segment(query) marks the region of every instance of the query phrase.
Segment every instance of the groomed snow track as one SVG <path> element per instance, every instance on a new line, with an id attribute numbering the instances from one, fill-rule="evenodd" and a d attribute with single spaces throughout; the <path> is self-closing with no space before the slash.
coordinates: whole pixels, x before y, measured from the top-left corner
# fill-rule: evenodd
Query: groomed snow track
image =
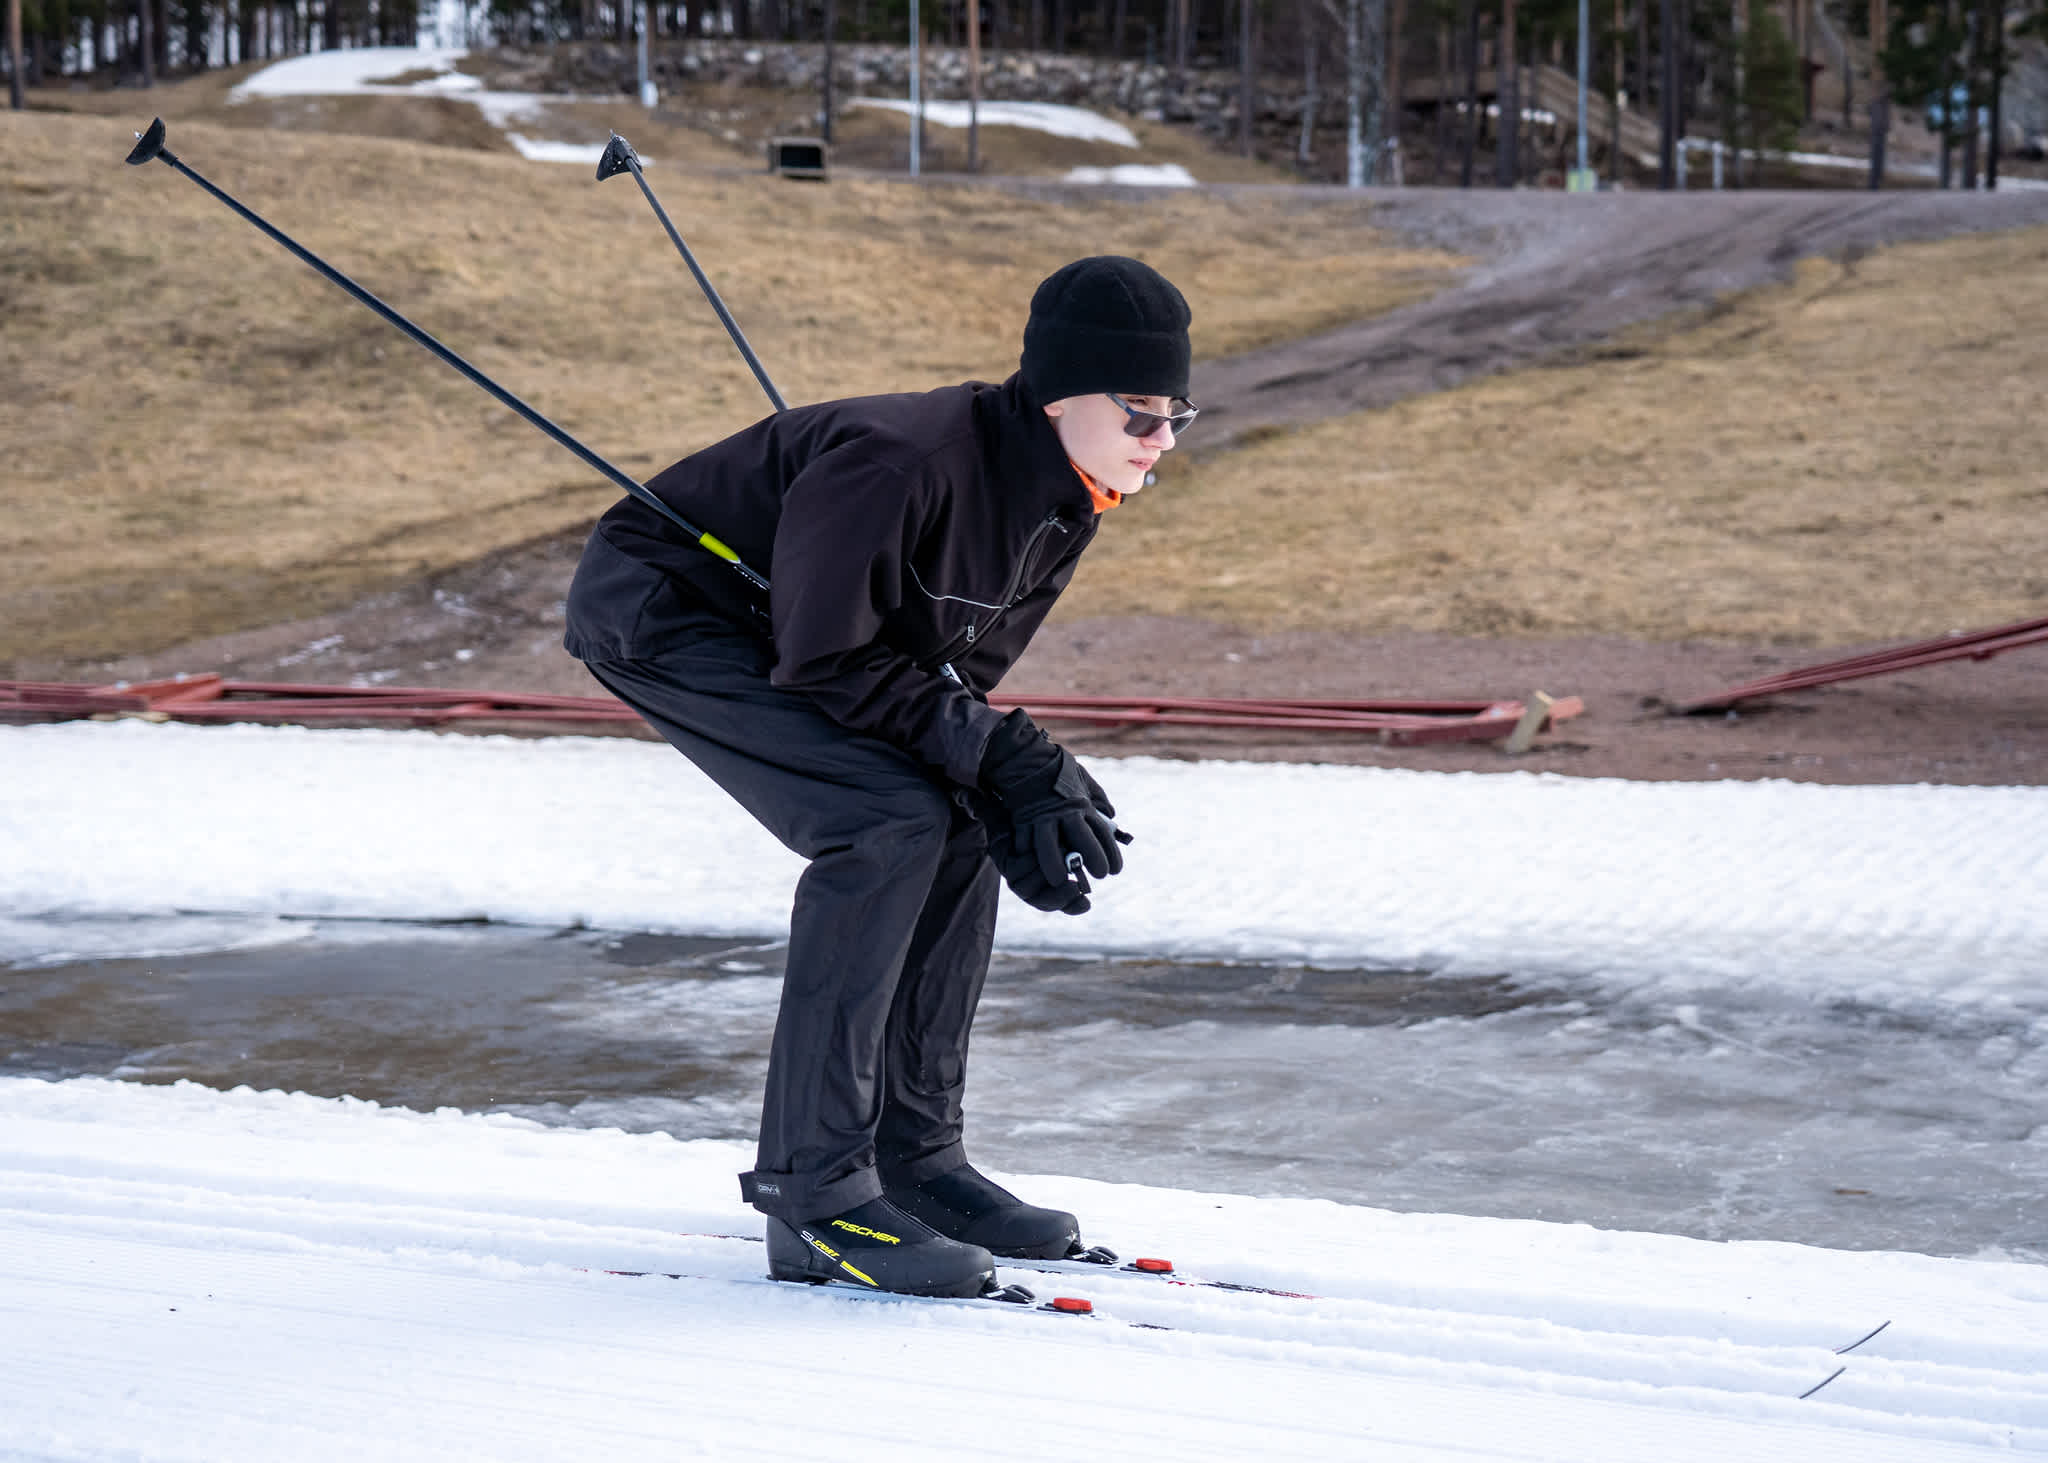
<path id="1" fill-rule="evenodd" d="M 1097 1320 L 994 1304 L 935 1304 L 768 1283 L 758 1243 L 685 1230 L 743 1231 L 747 1216 L 727 1199 L 737 1148 L 273 1094 L 14 1080 L 0 1087 L 0 1454 L 10 1458 L 489 1458 L 710 1456 L 1508 1459 L 1956 1459 L 1991 1450 L 2048 1453 L 2048 1284 L 2030 1267 L 1697 1241 L 1048 1180 L 1033 1187 L 1090 1215 L 1106 1240 L 1190 1251 L 1204 1274 L 1317 1291 L 1316 1299 L 1229 1293 L 1106 1271 L 1004 1277 L 1096 1301 Z M 1833 1354 L 1885 1318 L 1894 1324 L 1844 1358 Z M 606 1270 L 688 1271 L 692 1278 L 623 1277 Z M 1846 1371 L 1809 1401 L 1799 1395 L 1846 1364 Z"/>

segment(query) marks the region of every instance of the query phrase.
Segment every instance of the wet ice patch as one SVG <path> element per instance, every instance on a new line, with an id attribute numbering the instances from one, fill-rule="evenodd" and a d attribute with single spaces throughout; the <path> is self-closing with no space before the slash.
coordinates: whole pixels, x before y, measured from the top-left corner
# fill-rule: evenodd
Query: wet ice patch
<path id="1" fill-rule="evenodd" d="M 199 953 L 262 948 L 309 938 L 313 928 L 305 922 L 265 916 L 212 915 L 171 913 L 122 916 L 76 916 L 59 913 L 23 916 L 0 913 L 0 967 L 38 967 L 93 961 L 160 958 Z"/>
<path id="2" fill-rule="evenodd" d="M 1528 774 L 1438 774 L 1379 768 L 1098 759 L 1092 764 L 1137 838 L 1123 876 L 1103 882 L 1090 915 L 1074 920 L 1005 903 L 999 937 L 1006 948 L 1373 966 L 1451 974 L 1583 979 L 1683 1002 L 1699 991 L 1756 988 L 1902 1005 L 1916 1001 L 2040 1010 L 2048 950 L 2048 788 L 1818 786 L 1785 782 L 1660 784 Z M 0 763 L 18 774 L 0 813 L 0 914 L 124 913 L 168 908 L 385 919 L 484 918 L 518 923 L 777 939 L 787 932 L 792 888 L 803 864 L 667 746 L 609 738 L 524 739 L 294 728 L 153 726 L 129 723 L 0 728 Z M 148 810 L 150 836 L 135 837 L 138 809 Z"/>

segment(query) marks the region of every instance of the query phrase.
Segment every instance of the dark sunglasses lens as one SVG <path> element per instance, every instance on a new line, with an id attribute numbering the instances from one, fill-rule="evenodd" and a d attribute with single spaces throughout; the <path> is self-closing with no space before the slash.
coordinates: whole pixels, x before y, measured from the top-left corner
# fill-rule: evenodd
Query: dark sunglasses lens
<path id="1" fill-rule="evenodd" d="M 1184 409 L 1169 415 L 1139 412 L 1125 406 L 1126 416 L 1125 433 L 1137 439 L 1154 435 L 1162 425 L 1169 425 L 1175 437 L 1184 431 L 1197 415 L 1197 409 L 1186 403 L 1175 403 Z"/>

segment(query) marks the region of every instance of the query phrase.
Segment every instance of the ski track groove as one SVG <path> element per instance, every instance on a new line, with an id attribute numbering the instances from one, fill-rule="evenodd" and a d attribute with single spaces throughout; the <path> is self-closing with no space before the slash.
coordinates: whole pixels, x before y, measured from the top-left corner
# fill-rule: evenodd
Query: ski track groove
<path id="1" fill-rule="evenodd" d="M 853 1304 L 903 1323 L 1026 1329 L 1050 1344 L 1117 1342 L 1176 1354 L 1198 1347 L 1349 1372 L 1745 1415 L 1796 1416 L 1820 1407 L 1851 1426 L 1907 1436 L 1985 1441 L 2048 1452 L 2048 1402 L 2019 1347 L 2011 1369 L 1982 1365 L 1965 1344 L 1938 1355 L 1922 1336 L 1910 1357 L 1884 1345 L 1911 1328 L 1895 1326 L 1848 1357 L 1849 1371 L 1810 1402 L 1796 1398 L 1840 1363 L 1832 1354 L 1881 1317 L 1815 1317 L 1804 1341 L 1735 1339 L 1673 1330 L 1686 1317 L 1643 1306 L 1643 1329 L 1622 1331 L 1572 1325 L 1543 1314 L 1515 1315 L 1332 1294 L 1310 1300 L 1199 1288 L 1106 1268 L 1008 1272 L 1044 1296 L 1071 1291 L 1093 1299 L 1109 1319 L 1171 1328 L 1133 1331 L 1059 1317 L 779 1286 L 761 1276 L 761 1248 L 743 1237 L 699 1235 L 490 1209 L 434 1202 L 265 1192 L 257 1174 L 231 1189 L 146 1178 L 26 1172 L 0 1172 L 0 1209 L 24 1227 L 152 1242 L 219 1256 L 223 1264 L 291 1266 L 308 1257 L 340 1258 L 389 1273 L 394 1315 L 409 1306 L 409 1275 L 449 1286 L 466 1279 L 494 1285 L 508 1276 L 560 1290 L 594 1292 L 638 1285 L 654 1316 L 716 1308 L 717 1285 L 747 1283 L 773 1316 L 804 1305 Z M 444 1321 L 441 1328 L 487 1355 L 503 1323 Z M 338 1311 L 309 1301 L 270 1303 L 280 1315 L 305 1317 L 308 1335 L 332 1323 Z M 119 1296 L 123 1285 L 89 1265 L 49 1282 Z M 726 1307 L 705 1346 L 719 1351 L 746 1314 Z M 682 1281 L 585 1273 L 627 1269 L 693 1272 Z M 370 1298 L 352 1293 L 347 1314 L 361 1317 Z M 612 1348 L 624 1367 L 632 1349 Z"/>

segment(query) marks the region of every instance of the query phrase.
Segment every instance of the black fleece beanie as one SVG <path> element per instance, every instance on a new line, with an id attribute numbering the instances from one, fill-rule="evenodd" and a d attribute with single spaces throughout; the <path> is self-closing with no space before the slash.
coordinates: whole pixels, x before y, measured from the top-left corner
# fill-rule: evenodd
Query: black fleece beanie
<path id="1" fill-rule="evenodd" d="M 1020 366 L 1025 385 L 1040 404 L 1100 392 L 1185 398 L 1190 372 L 1189 309 L 1181 293 L 1157 271 L 1138 260 L 1122 256 L 1092 256 L 1067 265 L 1047 278 L 1034 292 Z"/>

